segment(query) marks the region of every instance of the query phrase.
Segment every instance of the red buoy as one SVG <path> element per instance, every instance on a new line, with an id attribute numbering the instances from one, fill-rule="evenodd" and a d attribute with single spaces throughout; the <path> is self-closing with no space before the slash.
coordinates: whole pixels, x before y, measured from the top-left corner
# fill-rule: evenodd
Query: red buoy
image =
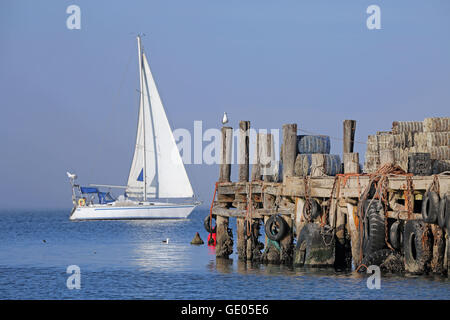
<path id="1" fill-rule="evenodd" d="M 207 242 L 208 246 L 216 246 L 216 233 L 212 233 L 212 241 L 211 240 L 211 233 L 209 234 L 208 235 Z"/>

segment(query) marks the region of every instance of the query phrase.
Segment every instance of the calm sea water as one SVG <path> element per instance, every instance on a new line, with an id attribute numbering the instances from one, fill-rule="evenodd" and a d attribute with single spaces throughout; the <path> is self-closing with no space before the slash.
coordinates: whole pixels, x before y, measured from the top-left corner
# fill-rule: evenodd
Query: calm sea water
<path id="1" fill-rule="evenodd" d="M 234 252 L 229 260 L 216 260 L 214 253 L 208 246 L 194 246 L 189 244 L 197 230 L 206 243 L 207 234 L 201 223 L 208 211 L 196 210 L 187 220 L 123 221 L 106 221 L 72 222 L 68 220 L 69 210 L 35 211 L 0 211 L 0 299 L 7 299 L 450 299 L 450 280 L 440 277 L 415 277 L 383 276 L 380 290 L 369 290 L 366 285 L 367 275 L 360 275 L 353 272 L 339 273 L 332 270 L 315 270 L 282 266 L 252 265 L 238 261 Z M 81 269 L 81 290 L 69 290 L 66 285 L 67 276 L 66 270 L 69 265 L 78 265 Z M 168 245 L 161 241 L 169 237 Z"/>

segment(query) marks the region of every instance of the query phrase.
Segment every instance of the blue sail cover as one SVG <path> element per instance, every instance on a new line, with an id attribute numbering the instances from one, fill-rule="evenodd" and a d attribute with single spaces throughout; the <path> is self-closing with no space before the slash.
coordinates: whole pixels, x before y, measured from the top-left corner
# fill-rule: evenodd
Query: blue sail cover
<path id="1" fill-rule="evenodd" d="M 96 188 L 92 187 L 80 187 L 81 191 L 81 193 L 87 194 L 92 193 L 97 193 L 100 191 Z"/>

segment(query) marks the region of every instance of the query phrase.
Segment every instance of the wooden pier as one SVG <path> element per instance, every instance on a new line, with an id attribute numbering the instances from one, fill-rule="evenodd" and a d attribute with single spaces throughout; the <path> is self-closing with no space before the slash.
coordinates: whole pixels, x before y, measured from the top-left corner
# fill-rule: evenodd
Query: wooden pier
<path id="1" fill-rule="evenodd" d="M 295 169 L 297 153 L 297 124 L 283 124 L 283 138 L 281 151 L 282 173 L 277 170 L 271 172 L 266 169 L 274 164 L 273 137 L 268 134 L 258 134 L 256 141 L 249 141 L 250 121 L 241 121 L 239 125 L 238 182 L 231 182 L 232 127 L 222 127 L 222 148 L 219 180 L 216 184 L 216 196 L 211 207 L 211 214 L 216 220 L 216 257 L 228 258 L 233 251 L 233 233 L 229 226 L 229 218 L 237 218 L 236 246 L 239 259 L 267 263 L 346 268 L 354 267 L 362 270 L 369 264 L 379 264 L 387 270 L 395 269 L 393 265 L 401 271 L 416 273 L 433 272 L 447 274 L 449 266 L 449 223 L 445 226 L 429 215 L 438 214 L 443 202 L 447 203 L 450 179 L 445 173 L 431 176 L 418 176 L 407 173 L 394 165 L 389 155 L 383 156 L 379 170 L 370 174 L 360 173 L 359 154 L 353 152 L 356 120 L 345 120 L 343 124 L 343 172 L 334 176 L 326 176 L 321 166 L 324 162 L 324 155 L 313 154 L 310 176 L 296 176 Z M 249 143 L 255 143 L 255 162 L 250 176 Z M 266 233 L 264 245 L 259 242 L 259 234 Z M 444 209 L 444 214 L 449 212 L 448 206 Z"/>

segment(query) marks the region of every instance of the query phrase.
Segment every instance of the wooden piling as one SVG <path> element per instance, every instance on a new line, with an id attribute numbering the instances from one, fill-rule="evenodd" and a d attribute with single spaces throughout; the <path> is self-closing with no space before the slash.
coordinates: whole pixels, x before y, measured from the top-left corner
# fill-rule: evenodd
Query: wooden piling
<path id="1" fill-rule="evenodd" d="M 238 176 L 239 182 L 247 182 L 249 178 L 249 137 L 250 121 L 240 121 L 239 126 L 239 149 L 238 160 L 239 172 Z M 237 248 L 238 258 L 241 260 L 247 260 L 247 241 L 245 236 L 246 232 L 246 223 L 245 218 L 238 217 L 236 222 L 237 244 Z M 246 196 L 238 192 L 235 194 L 236 208 L 241 210 L 245 210 L 247 206 L 247 201 Z"/>
<path id="2" fill-rule="evenodd" d="M 259 139 L 260 155 L 259 155 L 261 171 L 262 175 L 264 181 L 269 182 L 274 182 L 273 168 L 274 162 L 273 164 L 274 157 L 272 153 L 273 143 L 273 138 L 272 134 L 258 133 Z"/>
<path id="3" fill-rule="evenodd" d="M 284 264 L 289 264 L 292 262 L 293 258 L 293 221 L 290 215 L 281 215 L 281 217 L 285 220 L 286 224 L 288 227 L 288 231 L 286 236 L 281 240 L 280 241 L 280 262 Z"/>
<path id="4" fill-rule="evenodd" d="M 358 173 L 360 172 L 359 163 L 359 153 L 344 153 L 343 156 L 344 169 L 344 173 Z"/>
<path id="5" fill-rule="evenodd" d="M 229 218 L 217 215 L 216 220 L 216 257 L 221 258 L 228 258 L 233 251 L 233 241 L 231 232 L 229 232 Z M 222 127 L 222 139 L 221 160 L 220 167 L 219 182 L 230 182 L 231 178 L 231 166 L 232 144 L 233 135 L 231 127 Z M 227 203 L 219 203 L 219 206 L 224 207 L 228 207 Z M 218 197 L 220 201 L 220 195 Z"/>
<path id="6" fill-rule="evenodd" d="M 231 127 L 222 127 L 222 141 L 221 158 L 220 169 L 219 182 L 230 182 L 231 174 L 232 147 L 233 135 Z"/>
<path id="7" fill-rule="evenodd" d="M 250 121 L 240 121 L 239 126 L 239 149 L 238 162 L 239 172 L 238 179 L 240 182 L 249 180 L 249 137 Z"/>
<path id="8" fill-rule="evenodd" d="M 283 181 L 285 181 L 287 176 L 294 176 L 295 161 L 297 153 L 297 124 L 283 124 L 283 142 L 282 146 L 283 176 Z"/>
<path id="9" fill-rule="evenodd" d="M 257 181 L 261 180 L 261 175 L 260 160 L 259 156 L 260 152 L 259 149 L 260 149 L 259 145 L 260 145 L 259 139 L 259 135 L 257 133 L 256 138 L 255 145 L 255 149 L 254 158 L 252 166 L 251 179 L 253 181 Z"/>
<path id="10" fill-rule="evenodd" d="M 356 120 L 344 120 L 343 125 L 343 153 L 353 153 L 354 147 L 354 139 L 356 127 Z"/>

